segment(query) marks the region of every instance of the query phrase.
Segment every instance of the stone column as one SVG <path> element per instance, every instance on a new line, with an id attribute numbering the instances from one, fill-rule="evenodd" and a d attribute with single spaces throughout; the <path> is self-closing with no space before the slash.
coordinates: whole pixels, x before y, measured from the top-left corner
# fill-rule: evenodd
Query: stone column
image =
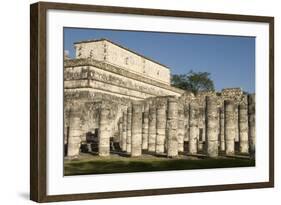
<path id="1" fill-rule="evenodd" d="M 148 137 L 148 151 L 153 152 L 155 152 L 156 148 L 156 109 L 155 105 L 150 105 L 149 110 L 149 120 Z"/>
<path id="2" fill-rule="evenodd" d="M 235 106 L 233 102 L 234 101 L 226 100 L 224 102 L 224 117 L 225 125 L 225 147 L 226 155 L 234 155 L 235 153 L 235 121 L 234 116 L 235 110 Z"/>
<path id="3" fill-rule="evenodd" d="M 205 136 L 206 129 L 205 122 L 205 114 L 206 114 L 205 110 L 205 106 L 199 108 L 198 119 L 198 129 L 199 129 L 198 131 L 199 135 L 198 133 L 197 148 L 197 152 L 202 151 L 204 146 L 203 147 L 204 143 L 206 137 Z"/>
<path id="4" fill-rule="evenodd" d="M 119 136 L 119 147 L 121 148 L 122 147 L 122 143 L 123 129 L 123 124 L 122 119 L 123 121 L 122 116 L 119 120 L 118 128 Z"/>
<path id="5" fill-rule="evenodd" d="M 207 155 L 210 157 L 218 157 L 218 129 L 219 121 L 218 114 L 217 101 L 216 97 L 212 96 L 207 96 L 206 99 L 206 135 Z"/>
<path id="6" fill-rule="evenodd" d="M 150 104 L 146 103 L 144 105 L 143 117 L 142 134 L 142 148 L 143 150 L 147 150 L 148 148 L 148 135 L 149 119 L 149 105 Z"/>
<path id="7" fill-rule="evenodd" d="M 126 143 L 127 141 L 126 151 L 129 153 L 131 153 L 131 138 L 132 124 L 131 126 L 132 120 L 132 108 L 130 105 L 127 109 L 127 130 Z"/>
<path id="8" fill-rule="evenodd" d="M 248 115 L 249 135 L 249 149 L 251 157 L 255 158 L 255 143 L 256 139 L 255 126 L 255 94 L 252 94 L 248 96 Z"/>
<path id="9" fill-rule="evenodd" d="M 178 112 L 178 130 L 177 134 L 178 138 L 178 150 L 179 152 L 183 152 L 184 150 L 184 133 L 185 129 L 184 122 L 184 113 L 183 109 L 179 109 Z"/>
<path id="10" fill-rule="evenodd" d="M 184 142 L 188 142 L 189 140 L 189 104 L 185 104 L 184 107 L 184 121 L 185 129 Z"/>
<path id="11" fill-rule="evenodd" d="M 68 127 L 69 123 L 69 115 L 70 111 L 69 107 L 66 107 L 65 105 L 64 111 L 64 115 L 63 113 L 64 117 L 64 132 L 63 130 L 64 138 L 64 148 L 65 146 L 64 155 L 68 154 L 67 153 L 68 137 L 69 125 Z"/>
<path id="12" fill-rule="evenodd" d="M 164 153 L 165 134 L 166 130 L 166 107 L 165 102 L 159 102 L 159 103 L 157 107 L 156 114 L 156 152 L 157 154 Z"/>
<path id="13" fill-rule="evenodd" d="M 99 153 L 98 151 L 99 156 L 109 156 L 110 154 L 110 135 L 108 126 L 109 124 L 109 108 L 104 105 L 102 105 L 100 111 L 99 128 L 99 143 L 98 147 L 99 149 Z"/>
<path id="14" fill-rule="evenodd" d="M 198 120 L 198 106 L 195 102 L 191 102 L 193 103 L 190 103 L 189 116 L 189 153 L 192 154 L 197 154 L 197 143 L 199 135 Z"/>
<path id="15" fill-rule="evenodd" d="M 177 98 L 173 97 L 171 97 L 168 99 L 167 120 L 167 125 L 166 129 L 167 137 L 167 156 L 170 157 L 174 157 L 178 156 L 178 141 L 177 136 L 178 118 L 178 107 Z"/>
<path id="16" fill-rule="evenodd" d="M 120 136 L 119 138 L 120 134 L 119 136 L 120 132 L 119 127 L 120 121 L 118 119 L 116 126 L 117 124 L 116 129 L 114 125 L 114 130 L 117 129 L 117 132 L 112 133 L 113 135 L 113 148 L 116 149 L 116 147 L 120 142 Z"/>
<path id="17" fill-rule="evenodd" d="M 121 147 L 122 151 L 126 151 L 127 141 L 127 112 L 125 111 L 123 111 L 123 122 L 122 126 L 123 124 L 122 131 L 123 129 L 122 138 L 122 145 Z"/>
<path id="18" fill-rule="evenodd" d="M 143 105 L 134 103 L 132 107 L 132 132 L 131 151 L 131 155 L 132 157 L 141 156 L 142 154 L 142 106 Z"/>
<path id="19" fill-rule="evenodd" d="M 234 119 L 235 121 L 235 142 L 238 143 L 239 143 L 239 124 L 238 111 L 239 113 L 238 109 L 238 105 L 236 103 L 235 105 Z"/>
<path id="20" fill-rule="evenodd" d="M 248 114 L 247 105 L 245 104 L 240 104 L 239 107 L 239 142 L 239 151 L 242 153 L 248 153 L 249 148 L 248 135 Z"/>
<path id="21" fill-rule="evenodd" d="M 225 131 L 224 125 L 225 121 L 224 123 L 224 108 L 220 108 L 220 121 L 219 119 L 220 123 L 219 135 L 220 151 L 225 151 L 225 140 L 224 129 Z"/>
<path id="22" fill-rule="evenodd" d="M 81 137 L 82 134 L 81 129 L 81 123 L 79 110 L 79 106 L 74 106 L 70 109 L 69 124 L 69 133 L 67 151 L 67 156 L 70 157 L 74 157 L 78 156 L 80 151 Z"/>
<path id="23" fill-rule="evenodd" d="M 203 126 L 202 141 L 205 142 L 206 140 L 206 108 L 204 105 L 203 110 L 203 114 L 202 118 L 203 122 Z"/>

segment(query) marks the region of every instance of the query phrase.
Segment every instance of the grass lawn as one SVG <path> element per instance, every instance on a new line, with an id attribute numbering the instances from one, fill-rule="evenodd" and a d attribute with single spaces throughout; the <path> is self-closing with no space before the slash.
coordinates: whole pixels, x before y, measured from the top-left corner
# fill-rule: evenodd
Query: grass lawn
<path id="1" fill-rule="evenodd" d="M 148 156 L 140 158 L 121 157 L 119 156 L 103 157 L 105 158 L 94 156 L 84 156 L 77 159 L 64 161 L 64 175 L 68 176 L 73 175 L 98 174 L 120 173 L 137 172 L 159 171 L 176 170 L 200 169 L 213 168 L 241 167 L 255 166 L 255 160 L 235 158 L 221 158 L 217 159 L 205 158 L 201 159 L 189 157 L 172 159 L 152 156 Z"/>

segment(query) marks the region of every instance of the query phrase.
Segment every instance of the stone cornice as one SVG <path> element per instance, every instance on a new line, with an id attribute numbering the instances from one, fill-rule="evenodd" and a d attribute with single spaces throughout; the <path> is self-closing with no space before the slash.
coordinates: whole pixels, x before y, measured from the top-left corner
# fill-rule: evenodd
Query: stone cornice
<path id="1" fill-rule="evenodd" d="M 104 62 L 98 61 L 91 59 L 72 59 L 70 60 L 65 60 L 64 62 L 64 66 L 65 68 L 69 67 L 86 66 L 93 66 L 103 70 L 117 74 L 135 80 L 152 85 L 165 89 L 181 94 L 182 94 L 186 91 L 167 85 L 163 83 L 158 82 L 151 79 L 146 78 L 142 76 L 131 72 L 121 68 L 108 64 Z"/>

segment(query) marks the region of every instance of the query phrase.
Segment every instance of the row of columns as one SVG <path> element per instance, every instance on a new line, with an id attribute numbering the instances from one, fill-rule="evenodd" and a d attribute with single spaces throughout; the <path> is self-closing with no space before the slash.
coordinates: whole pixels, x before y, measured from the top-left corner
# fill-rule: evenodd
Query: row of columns
<path id="1" fill-rule="evenodd" d="M 167 103 L 162 102 L 150 106 L 147 102 L 144 106 L 142 116 L 142 149 L 159 154 L 166 152 L 168 157 L 173 157 L 184 151 L 184 142 L 188 142 L 188 154 L 196 154 L 200 151 L 203 151 L 208 157 L 217 157 L 222 151 L 226 155 L 235 155 L 235 141 L 237 141 L 237 135 L 239 135 L 239 148 L 238 152 L 249 154 L 249 146 L 252 147 L 251 153 L 254 153 L 255 141 L 255 126 L 254 122 L 255 110 L 254 95 L 249 95 L 249 104 L 240 104 L 238 107 L 238 122 L 235 116 L 236 112 L 236 106 L 234 102 L 230 100 L 225 100 L 222 107 L 218 107 L 217 97 L 213 96 L 207 96 L 206 99 L 205 113 L 203 113 L 205 120 L 205 126 L 202 133 L 203 137 L 199 141 L 199 119 L 200 109 L 197 103 L 193 102 L 183 106 L 184 107 L 179 106 L 176 98 L 169 97 Z M 123 123 L 123 127 L 129 126 L 129 122 Z M 205 146 L 203 150 L 203 140 L 205 142 Z M 129 150 L 123 149 L 125 151 L 130 152 Z M 128 132 L 127 137 L 131 135 Z"/>
<path id="2" fill-rule="evenodd" d="M 235 105 L 233 101 L 225 99 L 223 107 L 218 107 L 217 97 L 213 96 L 207 96 L 205 102 L 205 113 L 203 113 L 205 120 L 204 129 L 205 133 L 204 139 L 199 139 L 199 134 L 202 135 L 199 131 L 199 119 L 200 109 L 197 103 L 193 102 L 180 106 L 176 97 L 168 97 L 167 99 L 155 104 L 143 103 L 134 103 L 125 110 L 123 112 L 118 125 L 119 143 L 122 151 L 126 152 L 134 157 L 141 156 L 144 149 L 157 154 L 165 154 L 169 157 L 176 157 L 180 153 L 184 151 L 185 144 L 188 140 L 188 154 L 196 154 L 200 151 L 211 157 L 216 157 L 222 152 L 226 155 L 235 155 L 236 126 L 238 126 L 239 136 L 239 153 L 248 153 L 250 148 L 250 155 L 254 157 L 255 149 L 255 95 L 249 95 L 247 104 L 242 104 L 238 106 L 238 125 L 235 119 Z M 110 131 L 108 118 L 110 110 L 107 106 L 101 106 L 99 122 L 99 156 L 110 156 Z M 78 112 L 72 109 L 70 117 L 68 148 L 68 156 L 79 155 L 79 145 L 81 138 L 80 120 Z M 202 141 L 206 142 L 203 150 Z"/>

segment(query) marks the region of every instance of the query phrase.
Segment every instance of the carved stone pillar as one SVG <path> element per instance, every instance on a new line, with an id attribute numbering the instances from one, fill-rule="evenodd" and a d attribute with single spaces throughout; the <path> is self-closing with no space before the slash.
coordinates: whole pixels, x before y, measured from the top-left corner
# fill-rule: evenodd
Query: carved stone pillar
<path id="1" fill-rule="evenodd" d="M 198 122 L 198 126 L 199 132 L 198 130 L 199 135 L 198 133 L 197 148 L 197 152 L 202 151 L 203 151 L 204 145 L 205 140 L 206 142 L 205 132 L 206 134 L 205 117 L 206 113 L 205 112 L 205 106 L 201 107 L 199 109 L 198 117 L 199 115 Z"/>
<path id="2" fill-rule="evenodd" d="M 191 104 L 190 102 L 189 115 L 189 153 L 192 154 L 196 154 L 197 152 L 197 143 L 199 135 L 198 120 L 198 109 L 199 109 L 197 104 L 193 102 Z"/>
<path id="3" fill-rule="evenodd" d="M 189 104 L 190 103 L 184 105 L 184 119 L 185 131 L 184 138 L 184 142 L 188 142 L 189 140 Z"/>
<path id="4" fill-rule="evenodd" d="M 237 143 L 238 145 L 239 141 L 239 124 L 238 111 L 239 113 L 238 109 L 238 105 L 237 104 L 233 105 L 235 106 L 234 118 L 235 124 L 234 122 L 235 128 L 235 144 Z"/>
<path id="5" fill-rule="evenodd" d="M 248 131 L 248 114 L 247 105 L 245 104 L 240 104 L 239 107 L 239 138 L 240 136 L 239 142 L 240 146 L 239 147 L 239 151 L 242 153 L 248 153 L 249 151 Z"/>
<path id="6" fill-rule="evenodd" d="M 216 97 L 212 96 L 207 96 L 206 99 L 206 137 L 207 155 L 210 157 L 218 157 L 218 129 L 219 121 L 218 114 L 217 101 Z"/>
<path id="7" fill-rule="evenodd" d="M 120 120 L 118 120 L 116 126 L 117 124 L 117 130 L 118 132 L 111 133 L 113 134 L 113 149 L 114 149 L 118 148 L 116 146 L 119 144 L 120 140 L 120 132 L 119 128 Z"/>
<path id="8" fill-rule="evenodd" d="M 67 156 L 70 157 L 74 157 L 78 156 L 80 151 L 81 137 L 82 133 L 81 128 L 81 123 L 79 110 L 79 106 L 74 106 L 70 109 L 69 124 L 69 133 L 67 149 Z"/>
<path id="9" fill-rule="evenodd" d="M 255 158 L 255 143 L 256 139 L 255 124 L 255 94 L 252 94 L 248 96 L 248 110 L 249 132 L 249 149 L 251 157 Z"/>
<path id="10" fill-rule="evenodd" d="M 142 135 L 142 148 L 143 150 L 147 150 L 148 148 L 148 135 L 149 119 L 149 104 L 147 103 L 144 104 L 143 118 Z"/>
<path id="11" fill-rule="evenodd" d="M 156 148 L 156 109 L 155 105 L 150 105 L 149 110 L 149 120 L 148 137 L 148 151 L 153 152 L 155 152 Z"/>
<path id="12" fill-rule="evenodd" d="M 99 149 L 99 153 L 98 151 L 99 156 L 109 156 L 110 154 L 110 135 L 108 126 L 109 124 L 109 108 L 102 104 L 100 112 L 99 127 L 99 143 L 98 147 Z"/>
<path id="13" fill-rule="evenodd" d="M 123 111 L 123 124 L 122 124 L 123 126 L 122 131 L 123 129 L 122 138 L 122 145 L 121 147 L 122 151 L 126 151 L 127 143 L 127 111 Z"/>
<path id="14" fill-rule="evenodd" d="M 203 109 L 203 116 L 202 117 L 203 125 L 202 140 L 204 143 L 206 140 L 206 107 L 205 106 L 201 109 Z"/>
<path id="15" fill-rule="evenodd" d="M 141 156 L 142 154 L 142 105 L 140 104 L 134 103 L 132 107 L 132 132 L 131 151 L 131 155 L 132 157 Z"/>
<path id="16" fill-rule="evenodd" d="M 157 104 L 156 117 L 156 153 L 164 153 L 165 134 L 166 130 L 166 107 L 165 102 L 159 102 L 158 106 Z"/>
<path id="17" fill-rule="evenodd" d="M 121 117 L 119 120 L 118 126 L 119 138 L 119 146 L 121 149 L 122 143 L 123 129 L 123 121 L 122 123 L 123 118 Z"/>
<path id="18" fill-rule="evenodd" d="M 178 130 L 177 134 L 178 138 L 178 150 L 179 152 L 183 152 L 184 150 L 184 133 L 185 129 L 184 122 L 184 110 L 180 108 L 179 107 L 178 114 Z"/>
<path id="19" fill-rule="evenodd" d="M 170 157 L 174 157 L 178 156 L 178 141 L 177 136 L 178 118 L 178 107 L 177 98 L 170 97 L 168 100 L 167 120 L 167 143 L 167 156 Z"/>
<path id="20" fill-rule="evenodd" d="M 224 108 L 220 108 L 219 111 L 220 109 L 220 124 L 219 135 L 220 151 L 225 151 L 225 140 L 224 129 L 225 131 L 224 124 L 225 124 L 224 119 Z"/>
<path id="21" fill-rule="evenodd" d="M 234 155 L 235 153 L 235 121 L 234 116 L 235 110 L 235 106 L 233 102 L 234 101 L 226 100 L 225 100 L 224 104 L 224 108 L 225 132 L 225 146 L 226 155 Z"/>
<path id="22" fill-rule="evenodd" d="M 132 108 L 130 105 L 127 109 L 127 130 L 126 143 L 127 141 L 126 151 L 129 153 L 131 153 L 131 139 L 132 123 Z"/>

